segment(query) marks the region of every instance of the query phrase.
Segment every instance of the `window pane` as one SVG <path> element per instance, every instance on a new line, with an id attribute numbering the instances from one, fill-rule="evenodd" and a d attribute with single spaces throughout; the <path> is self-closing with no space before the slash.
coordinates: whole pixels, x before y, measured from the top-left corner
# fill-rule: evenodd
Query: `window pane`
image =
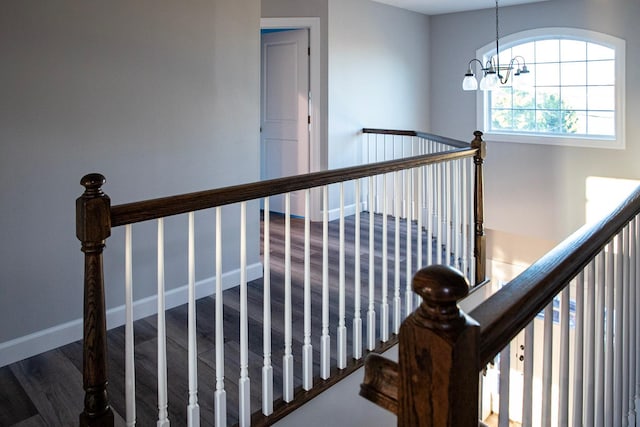
<path id="1" fill-rule="evenodd" d="M 576 110 L 587 110 L 587 91 L 585 87 L 563 87 L 561 93 L 563 107 L 567 109 Z"/>
<path id="2" fill-rule="evenodd" d="M 535 56 L 535 62 L 539 63 L 548 62 L 557 62 L 560 60 L 559 51 L 559 40 L 542 40 L 536 41 Z"/>
<path id="3" fill-rule="evenodd" d="M 580 85 L 584 86 L 586 84 L 587 76 L 587 69 L 586 62 L 567 62 L 561 64 L 561 86 L 571 86 Z"/>
<path id="4" fill-rule="evenodd" d="M 587 84 L 592 85 L 615 85 L 615 64 L 613 60 L 609 60 L 605 61 L 588 62 L 587 71 L 588 80 Z"/>
<path id="5" fill-rule="evenodd" d="M 492 90 L 490 94 L 490 99 L 491 105 L 495 108 L 512 108 L 512 94 L 511 88 L 500 87 L 502 88 Z"/>
<path id="6" fill-rule="evenodd" d="M 521 56 L 527 61 L 533 62 L 534 58 L 535 50 L 534 51 L 535 43 L 533 42 L 528 42 L 520 45 L 512 46 L 512 54 L 515 58 L 515 56 Z"/>
<path id="7" fill-rule="evenodd" d="M 560 52 L 562 61 L 584 61 L 587 59 L 586 42 L 582 41 L 572 40 L 560 40 Z"/>
<path id="8" fill-rule="evenodd" d="M 510 130 L 512 127 L 512 110 L 504 110 L 492 109 L 491 112 L 491 128 L 494 130 Z"/>
<path id="9" fill-rule="evenodd" d="M 587 105 L 589 110 L 608 110 L 612 111 L 615 110 L 615 92 L 613 87 L 609 86 L 599 86 L 595 87 L 587 87 Z"/>
<path id="10" fill-rule="evenodd" d="M 522 131 L 535 131 L 535 110 L 516 110 L 513 117 L 514 125 L 514 129 Z"/>
<path id="11" fill-rule="evenodd" d="M 611 60 L 615 59 L 615 53 L 614 49 L 601 45 L 594 43 L 587 43 L 587 56 L 588 60 L 596 60 L 611 59 Z"/>
<path id="12" fill-rule="evenodd" d="M 560 111 L 542 110 L 537 110 L 536 113 L 537 131 L 543 133 L 560 133 L 561 127 L 561 115 Z"/>
<path id="13" fill-rule="evenodd" d="M 516 91 L 513 97 L 513 108 L 535 108 L 535 100 L 533 94 L 534 93 L 522 91 Z"/>
<path id="14" fill-rule="evenodd" d="M 558 63 L 541 64 L 537 63 L 535 69 L 535 82 L 536 86 L 558 86 L 560 83 L 560 68 Z"/>
<path id="15" fill-rule="evenodd" d="M 560 109 L 560 89 L 556 87 L 557 88 L 537 88 L 536 93 L 536 108 L 547 109 Z"/>
<path id="16" fill-rule="evenodd" d="M 578 123 L 580 118 L 580 113 L 584 117 L 584 112 L 579 112 L 568 110 L 570 111 L 562 111 L 562 126 L 561 133 L 569 133 L 574 134 L 578 133 L 580 128 Z"/>
<path id="17" fill-rule="evenodd" d="M 615 136 L 615 126 L 614 113 L 590 112 L 588 118 L 588 135 L 596 135 Z"/>
<path id="18" fill-rule="evenodd" d="M 572 111 L 570 112 L 565 112 L 565 116 L 568 114 L 573 114 L 575 118 L 574 126 L 567 131 L 571 132 L 574 128 L 576 134 L 581 135 L 587 135 L 587 115 L 585 111 Z M 565 118 L 565 123 L 567 119 Z"/>

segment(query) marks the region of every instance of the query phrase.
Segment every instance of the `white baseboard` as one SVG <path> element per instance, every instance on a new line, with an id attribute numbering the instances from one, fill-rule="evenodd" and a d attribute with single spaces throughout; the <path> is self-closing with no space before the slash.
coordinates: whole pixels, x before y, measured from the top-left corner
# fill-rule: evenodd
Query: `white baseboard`
<path id="1" fill-rule="evenodd" d="M 7 365 L 82 339 L 83 333 L 83 319 L 78 319 L 4 342 L 0 344 L 0 368 Z M 134 319 L 137 320 L 155 314 L 157 306 L 157 296 L 153 295 L 134 302 Z M 165 292 L 165 308 L 169 309 L 187 303 L 188 299 L 188 286 L 186 285 Z M 107 328 L 111 329 L 123 325 L 125 321 L 125 306 L 121 305 L 107 310 Z M 196 298 L 201 298 L 215 293 L 215 277 L 211 277 L 196 283 Z M 240 282 L 240 270 L 238 269 L 223 274 L 222 279 L 224 290 L 237 286 Z M 247 267 L 247 282 L 263 277 L 263 267 L 261 263 L 256 263 Z"/>
<path id="2" fill-rule="evenodd" d="M 328 213 L 328 220 L 331 221 L 336 220 L 340 218 L 340 209 L 338 208 L 336 209 L 330 209 Z M 353 203 L 355 204 L 345 205 L 344 209 L 344 213 L 345 217 L 347 216 L 354 215 L 356 211 L 356 208 L 357 204 Z M 361 205 L 360 211 L 362 212 L 364 209 L 362 208 L 363 204 L 359 204 Z"/>

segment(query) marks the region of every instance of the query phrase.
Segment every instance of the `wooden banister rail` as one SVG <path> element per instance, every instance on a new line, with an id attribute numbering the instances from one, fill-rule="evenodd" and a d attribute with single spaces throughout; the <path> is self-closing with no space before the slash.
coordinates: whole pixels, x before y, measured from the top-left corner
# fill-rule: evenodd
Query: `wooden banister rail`
<path id="1" fill-rule="evenodd" d="M 465 426 L 478 425 L 478 377 L 480 370 L 520 332 L 611 240 L 617 234 L 640 213 L 640 186 L 618 208 L 595 224 L 584 226 L 469 313 L 468 317 L 457 311 L 456 302 L 465 297 L 463 277 L 445 268 L 437 270 L 438 266 L 430 266 L 417 273 L 413 282 L 413 289 L 422 296 L 423 302 L 418 310 L 403 323 L 400 332 L 399 360 L 397 364 L 377 355 L 369 355 L 365 364 L 365 375 L 360 395 L 398 415 L 398 426 Z"/>
<path id="2" fill-rule="evenodd" d="M 469 147 L 468 143 L 454 139 L 419 131 L 407 130 L 395 130 L 385 129 L 365 128 L 361 131 L 366 134 L 374 134 L 389 135 L 406 136 L 417 137 L 448 145 L 452 147 L 461 148 Z"/>

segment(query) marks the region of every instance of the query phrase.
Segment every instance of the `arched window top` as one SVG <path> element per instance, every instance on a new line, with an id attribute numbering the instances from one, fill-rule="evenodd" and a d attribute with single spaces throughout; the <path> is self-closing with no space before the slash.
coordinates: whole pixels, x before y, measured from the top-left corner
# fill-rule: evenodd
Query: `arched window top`
<path id="1" fill-rule="evenodd" d="M 491 91 L 479 92 L 478 124 L 490 140 L 501 141 L 606 148 L 624 148 L 624 73 L 625 41 L 609 35 L 586 30 L 570 28 L 542 28 L 513 34 L 501 39 L 500 64 L 508 64 L 511 58 L 518 56 L 525 59 L 531 74 L 511 78 L 508 83 Z M 488 44 L 477 51 L 478 57 L 486 61 L 495 55 L 495 44 Z"/>

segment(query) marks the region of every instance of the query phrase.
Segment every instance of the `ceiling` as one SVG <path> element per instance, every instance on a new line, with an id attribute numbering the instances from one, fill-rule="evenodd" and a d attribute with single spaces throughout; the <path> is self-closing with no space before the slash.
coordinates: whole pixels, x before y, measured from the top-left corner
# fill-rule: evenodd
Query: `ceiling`
<path id="1" fill-rule="evenodd" d="M 422 13 L 428 15 L 433 15 L 474 10 L 489 8 L 495 8 L 495 0 L 373 0 L 378 2 Z M 506 6 L 529 3 L 534 3 L 546 0 L 500 0 L 499 7 Z"/>

